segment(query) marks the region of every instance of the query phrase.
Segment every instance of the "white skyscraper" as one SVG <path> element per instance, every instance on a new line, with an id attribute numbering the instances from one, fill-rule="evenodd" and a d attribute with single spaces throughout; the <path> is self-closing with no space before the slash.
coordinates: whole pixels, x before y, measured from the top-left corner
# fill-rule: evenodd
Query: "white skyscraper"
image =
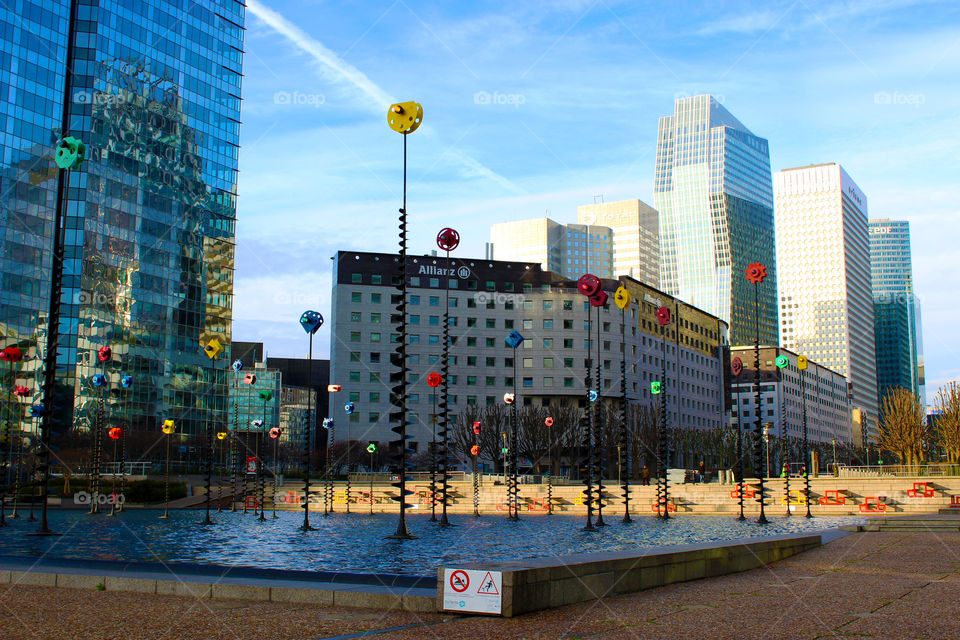
<path id="1" fill-rule="evenodd" d="M 805 355 L 846 376 L 849 382 L 853 408 L 861 408 L 867 415 L 869 432 L 874 433 L 878 411 L 878 403 L 867 206 L 867 198 L 839 164 L 831 163 L 782 170 L 774 174 L 774 192 L 781 345 L 799 354 Z"/>
<path id="2" fill-rule="evenodd" d="M 612 229 L 613 249 L 613 273 L 617 276 L 627 275 L 659 289 L 660 285 L 659 215 L 658 211 L 638 199 L 620 201 L 578 206 L 578 223 L 585 225 L 598 225 Z"/>

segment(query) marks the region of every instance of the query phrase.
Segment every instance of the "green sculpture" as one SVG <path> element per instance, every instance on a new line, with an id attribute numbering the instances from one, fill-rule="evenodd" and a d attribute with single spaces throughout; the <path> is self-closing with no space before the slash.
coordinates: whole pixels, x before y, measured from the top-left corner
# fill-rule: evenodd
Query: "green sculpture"
<path id="1" fill-rule="evenodd" d="M 86 150 L 86 145 L 79 139 L 69 136 L 59 141 L 56 148 L 55 157 L 55 162 L 59 168 L 69 170 L 78 170 L 85 158 Z"/>
<path id="2" fill-rule="evenodd" d="M 650 385 L 652 395 L 657 395 L 661 393 L 662 389 L 662 383 L 659 381 L 652 381 Z"/>

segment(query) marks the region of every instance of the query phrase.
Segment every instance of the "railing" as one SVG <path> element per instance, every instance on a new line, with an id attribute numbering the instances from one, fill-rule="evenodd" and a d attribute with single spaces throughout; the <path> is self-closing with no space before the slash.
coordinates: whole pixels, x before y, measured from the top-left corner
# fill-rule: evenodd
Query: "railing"
<path id="1" fill-rule="evenodd" d="M 835 474 L 842 478 L 891 476 L 902 477 L 937 477 L 960 476 L 960 465 L 950 464 L 938 464 L 900 465 L 846 466 L 838 463 Z M 831 474 L 834 469 L 830 468 Z"/>

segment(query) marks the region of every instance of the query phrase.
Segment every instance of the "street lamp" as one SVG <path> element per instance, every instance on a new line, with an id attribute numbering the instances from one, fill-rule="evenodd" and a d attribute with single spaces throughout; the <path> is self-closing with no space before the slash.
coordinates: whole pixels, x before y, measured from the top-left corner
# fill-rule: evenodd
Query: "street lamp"
<path id="1" fill-rule="evenodd" d="M 745 271 L 747 280 L 754 285 L 755 299 L 755 328 L 754 361 L 755 400 L 756 420 L 754 434 L 754 459 L 759 462 L 762 454 L 761 443 L 762 426 L 761 422 L 762 416 L 761 393 L 760 358 L 759 286 L 767 276 L 767 268 L 760 261 L 749 265 Z M 762 524 L 768 523 L 765 513 L 765 496 L 764 475 L 761 471 L 759 481 L 760 487 L 760 513 L 757 523 Z"/>

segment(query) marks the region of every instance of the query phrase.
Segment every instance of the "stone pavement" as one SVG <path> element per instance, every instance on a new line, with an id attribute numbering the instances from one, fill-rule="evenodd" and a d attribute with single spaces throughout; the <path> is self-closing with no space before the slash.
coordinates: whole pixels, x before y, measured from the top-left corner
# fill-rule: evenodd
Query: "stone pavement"
<path id="1" fill-rule="evenodd" d="M 311 605 L 194 599 L 185 597 L 9 585 L 0 590 L 0 639 L 145 640 L 149 639 L 312 640 L 366 637 L 378 640 L 541 639 L 737 638 L 789 639 L 840 638 L 960 638 L 960 533 L 880 533 L 853 533 L 823 547 L 750 572 L 696 581 L 508 619 L 324 608 Z"/>

